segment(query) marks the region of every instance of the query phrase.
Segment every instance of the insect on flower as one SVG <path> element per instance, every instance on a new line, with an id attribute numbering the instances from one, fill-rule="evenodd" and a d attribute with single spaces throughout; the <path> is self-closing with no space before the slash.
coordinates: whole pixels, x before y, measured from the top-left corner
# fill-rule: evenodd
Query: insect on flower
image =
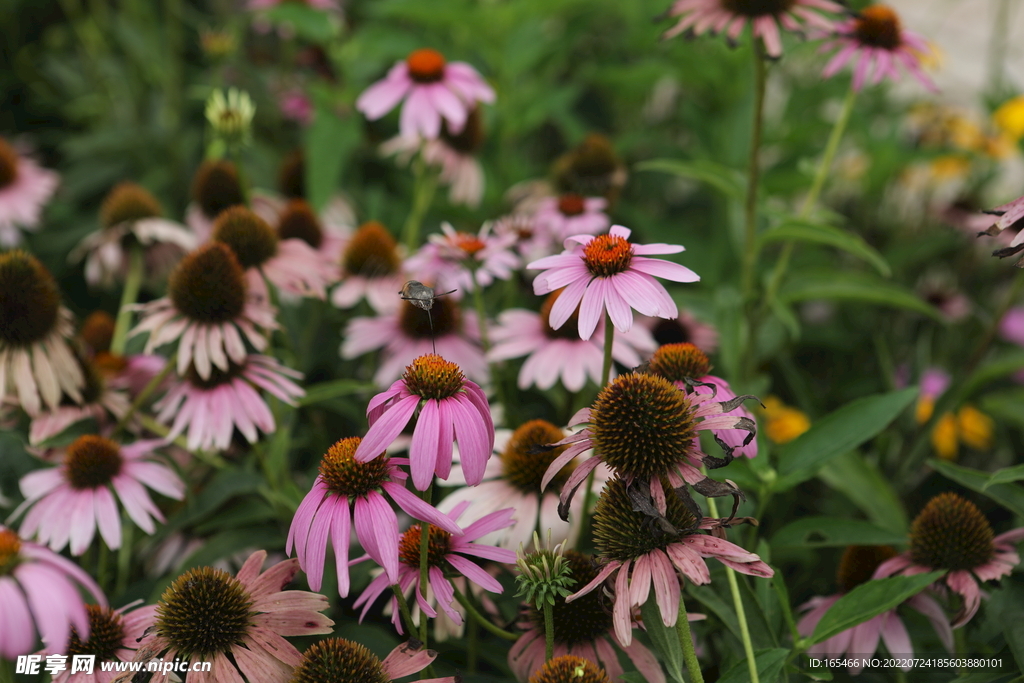
<path id="1" fill-rule="evenodd" d="M 430 313 L 436 298 L 453 293 L 458 290 L 454 289 L 450 291 L 438 294 L 435 293 L 434 289 L 416 280 L 411 280 L 406 282 L 399 293 L 402 299 L 408 301 L 413 305 L 427 312 L 429 322 L 431 331 L 432 347 L 436 354 L 436 347 L 433 347 L 433 332 L 432 319 Z"/>

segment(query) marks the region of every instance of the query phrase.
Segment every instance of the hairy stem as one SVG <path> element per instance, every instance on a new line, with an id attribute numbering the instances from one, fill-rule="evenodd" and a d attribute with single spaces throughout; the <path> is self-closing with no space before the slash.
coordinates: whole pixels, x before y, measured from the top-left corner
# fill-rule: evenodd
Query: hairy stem
<path id="1" fill-rule="evenodd" d="M 553 616 L 553 605 L 545 599 L 543 606 L 543 611 L 545 627 L 545 662 L 551 661 L 553 655 L 554 639 Z"/>
<path id="2" fill-rule="evenodd" d="M 399 585 L 394 583 L 391 587 L 398 603 L 402 619 L 410 636 L 416 632 L 416 626 L 414 621 L 406 598 Z"/>
<path id="3" fill-rule="evenodd" d="M 143 251 L 141 245 L 135 244 L 130 248 L 129 259 L 129 267 L 123 290 L 110 349 L 112 355 L 123 356 L 125 350 L 129 328 L 131 324 L 132 312 L 130 308 L 136 302 L 140 288 L 144 269 Z"/>
<path id="4" fill-rule="evenodd" d="M 697 658 L 689 625 L 683 597 L 681 593 L 679 605 L 679 612 L 677 617 L 676 628 L 679 641 L 690 678 L 691 683 L 703 683 L 703 679 L 699 662 Z"/>
<path id="5" fill-rule="evenodd" d="M 505 630 L 494 624 L 479 612 L 466 595 L 461 592 L 458 587 L 453 584 L 453 590 L 457 601 L 463 606 L 470 618 L 487 631 L 492 634 L 509 641 L 514 641 L 518 640 L 520 636 L 514 633 Z"/>

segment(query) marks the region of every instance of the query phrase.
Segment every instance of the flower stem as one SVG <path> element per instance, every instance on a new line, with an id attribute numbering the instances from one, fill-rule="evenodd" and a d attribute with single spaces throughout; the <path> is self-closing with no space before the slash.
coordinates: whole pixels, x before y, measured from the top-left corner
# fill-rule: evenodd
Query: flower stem
<path id="1" fill-rule="evenodd" d="M 420 559 L 420 589 L 425 597 L 429 583 L 429 569 L 428 562 L 430 531 L 430 524 L 424 520 L 421 524 Z M 428 619 L 425 610 L 420 610 L 419 639 L 423 644 L 426 649 L 428 642 Z M 432 499 L 433 477 L 431 482 L 423 493 L 423 500 L 429 505 Z"/>
<path id="2" fill-rule="evenodd" d="M 734 570 L 726 565 L 726 573 L 736 612 L 746 659 L 748 666 L 749 679 L 751 683 L 759 683 L 759 677 L 751 638 L 743 604 Z M 714 498 L 707 498 L 710 513 L 713 518 L 718 518 L 717 503 Z"/>
<path id="3" fill-rule="evenodd" d="M 416 251 L 420 244 L 419 233 L 423 219 L 432 202 L 437 184 L 436 174 L 429 173 L 422 155 L 422 149 L 413 163 L 414 182 L 413 197 L 413 205 L 403 227 L 403 242 L 410 254 Z"/>
<path id="4" fill-rule="evenodd" d="M 132 316 L 130 306 L 136 303 L 142 280 L 144 267 L 143 251 L 141 245 L 135 244 L 130 248 L 129 257 L 129 267 L 123 290 L 110 349 L 112 354 L 123 357 Z"/>
<path id="5" fill-rule="evenodd" d="M 543 606 L 543 611 L 545 626 L 545 662 L 551 661 L 553 655 L 554 638 L 553 627 L 553 605 L 545 599 Z"/>
<path id="6" fill-rule="evenodd" d="M 127 589 L 133 548 L 133 526 L 122 520 L 122 541 L 117 558 L 117 570 L 115 588 L 115 593 L 119 595 L 123 593 Z"/>
<path id="7" fill-rule="evenodd" d="M 413 620 L 409 606 L 405 596 L 398 584 L 392 584 L 391 588 L 396 597 L 399 607 L 401 616 L 410 635 L 416 632 L 416 626 Z"/>
<path id="8" fill-rule="evenodd" d="M 744 210 L 744 238 L 742 260 L 742 290 L 745 302 L 749 303 L 753 292 L 757 255 L 755 248 L 757 221 L 757 205 L 759 178 L 760 151 L 763 125 L 763 111 L 767 68 L 759 44 L 755 42 L 752 48 L 754 60 L 754 104 L 751 139 L 748 163 L 748 182 Z"/>
<path id="9" fill-rule="evenodd" d="M 613 362 L 613 352 L 614 334 L 615 330 L 611 320 L 610 315 L 606 311 L 605 320 L 604 349 L 601 386 L 600 385 L 599 390 L 604 388 L 609 382 L 611 370 Z"/>
<path id="10" fill-rule="evenodd" d="M 514 641 L 518 640 L 520 636 L 514 633 L 505 630 L 497 626 L 480 613 L 472 603 L 467 596 L 462 593 L 458 587 L 453 584 L 453 588 L 454 594 L 457 600 L 466 610 L 468 615 L 478 624 L 487 631 L 505 640 Z"/>
<path id="11" fill-rule="evenodd" d="M 681 593 L 679 605 L 679 612 L 677 617 L 676 628 L 679 641 L 690 678 L 691 683 L 703 683 L 703 679 L 699 662 L 697 658 L 685 607 L 684 600 Z"/>

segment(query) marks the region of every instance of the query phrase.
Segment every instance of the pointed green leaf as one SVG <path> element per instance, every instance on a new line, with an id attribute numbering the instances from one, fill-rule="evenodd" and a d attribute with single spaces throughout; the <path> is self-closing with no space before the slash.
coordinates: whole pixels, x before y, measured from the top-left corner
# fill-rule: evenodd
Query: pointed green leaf
<path id="1" fill-rule="evenodd" d="M 920 298 L 910 290 L 891 282 L 866 273 L 850 272 L 838 272 L 831 270 L 806 272 L 794 277 L 783 286 L 778 297 L 784 302 L 825 299 L 866 303 L 901 308 L 924 314 L 940 322 L 944 322 L 940 311 Z"/>
<path id="2" fill-rule="evenodd" d="M 833 489 L 842 493 L 854 503 L 877 527 L 902 536 L 906 534 L 909 522 L 902 500 L 893 487 L 891 482 L 877 467 L 858 452 L 852 451 L 830 460 L 818 473 L 818 477 Z"/>
<path id="3" fill-rule="evenodd" d="M 993 485 L 1007 483 L 1024 480 L 1024 464 L 1011 467 L 1003 468 L 993 473 L 984 487 L 986 489 Z"/>
<path id="4" fill-rule="evenodd" d="M 350 379 L 340 379 L 321 383 L 307 387 L 305 395 L 297 401 L 300 406 L 308 406 L 336 398 L 371 391 L 375 388 L 373 384 Z"/>
<path id="5" fill-rule="evenodd" d="M 928 460 L 929 465 L 948 478 L 990 498 L 1019 515 L 1024 516 L 1024 487 L 1013 483 L 1002 483 L 989 485 L 990 475 L 987 473 L 940 460 Z"/>
<path id="6" fill-rule="evenodd" d="M 737 170 L 706 160 L 655 159 L 638 163 L 635 167 L 637 171 L 655 171 L 664 172 L 681 177 L 706 183 L 714 187 L 724 194 L 733 199 L 742 200 L 745 192 L 745 182 L 743 174 Z"/>
<path id="7" fill-rule="evenodd" d="M 944 575 L 944 571 L 938 571 L 910 576 L 898 576 L 868 581 L 856 587 L 842 597 L 823 615 L 810 639 L 811 644 L 816 644 L 868 620 L 893 608 L 925 589 L 929 585 Z"/>
<path id="8" fill-rule="evenodd" d="M 839 547 L 851 545 L 900 545 L 906 540 L 904 535 L 883 529 L 863 520 L 821 516 L 800 519 L 785 526 L 771 538 L 772 548 L 793 547 L 817 548 L 824 547 Z"/>
<path id="9" fill-rule="evenodd" d="M 683 655 L 676 629 L 664 626 L 661 614 L 653 592 L 641 609 L 641 613 L 645 629 L 670 677 L 679 683 L 686 683 L 683 676 L 684 660 Z"/>
<path id="10" fill-rule="evenodd" d="M 353 117 L 341 119 L 334 110 L 333 104 L 325 96 L 322 101 L 316 101 L 315 115 L 312 124 L 307 128 L 304 147 L 305 159 L 305 182 L 310 203 L 318 210 L 325 206 L 331 196 L 338 188 L 343 167 L 348 155 L 360 138 L 360 129 Z"/>
<path id="11" fill-rule="evenodd" d="M 760 683 L 773 683 L 777 681 L 790 651 L 786 648 L 758 649 L 754 653 Z M 744 683 L 751 680 L 747 661 L 743 660 L 733 665 L 718 679 L 718 683 Z"/>
<path id="12" fill-rule="evenodd" d="M 881 254 L 868 244 L 858 235 L 830 225 L 792 218 L 769 230 L 762 232 L 758 238 L 758 250 L 766 243 L 781 241 L 801 241 L 834 247 L 858 257 L 869 263 L 882 275 L 887 277 L 891 275 L 891 269 Z"/>

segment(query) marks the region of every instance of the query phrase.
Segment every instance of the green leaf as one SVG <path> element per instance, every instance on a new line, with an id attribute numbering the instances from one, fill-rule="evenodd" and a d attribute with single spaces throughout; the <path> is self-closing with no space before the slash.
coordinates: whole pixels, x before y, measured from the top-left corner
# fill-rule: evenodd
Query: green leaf
<path id="1" fill-rule="evenodd" d="M 966 382 L 963 391 L 965 396 L 969 396 L 985 385 L 1002 378 L 1024 368 L 1024 351 L 1014 351 L 997 357 L 983 364 Z"/>
<path id="2" fill-rule="evenodd" d="M 828 547 L 838 547 L 852 545 L 900 545 L 906 540 L 904 535 L 883 529 L 863 520 L 820 516 L 800 519 L 785 526 L 771 538 L 772 548 L 795 547 L 815 548 Z"/>
<path id="3" fill-rule="evenodd" d="M 676 629 L 664 626 L 659 608 L 653 592 L 648 600 L 641 608 L 642 619 L 646 630 L 670 677 L 680 683 L 686 683 L 683 675 L 684 659 Z"/>
<path id="4" fill-rule="evenodd" d="M 784 648 L 760 649 L 754 652 L 758 676 L 761 683 L 773 683 L 777 681 L 790 651 Z M 718 679 L 718 683 L 744 683 L 750 680 L 748 662 L 744 660 L 733 665 Z"/>
<path id="5" fill-rule="evenodd" d="M 847 252 L 868 262 L 882 275 L 886 277 L 891 276 L 891 269 L 881 254 L 863 240 L 860 236 L 834 226 L 793 218 L 769 230 L 759 233 L 757 249 L 769 242 L 782 241 L 800 241 L 830 246 Z"/>
<path id="6" fill-rule="evenodd" d="M 304 149 L 305 155 L 305 182 L 310 203 L 318 210 L 324 206 L 338 187 L 344 162 L 359 139 L 359 128 L 352 117 L 343 120 L 335 112 L 332 102 L 325 98 L 316 102 L 314 122 L 307 129 Z M 294 3 L 285 3 L 290 6 Z"/>
<path id="7" fill-rule="evenodd" d="M 295 33 L 300 37 L 315 43 L 327 43 L 337 35 L 340 28 L 336 19 L 329 14 L 302 3 L 285 2 L 268 9 L 266 15 L 273 22 L 287 25 L 294 29 Z"/>
<path id="8" fill-rule="evenodd" d="M 1004 637 L 1020 669 L 1024 672 L 1024 583 L 1011 579 L 1002 581 L 1002 588 L 992 592 L 992 599 L 988 601 L 988 609 L 994 612 L 993 616 L 1002 627 Z"/>
<path id="9" fill-rule="evenodd" d="M 776 490 L 784 490 L 811 476 L 830 459 L 855 449 L 879 433 L 895 419 L 916 398 L 918 391 L 916 386 L 894 392 L 868 396 L 853 401 L 819 420 L 806 432 L 780 449 L 778 463 L 780 479 L 776 486 Z"/>
<path id="10" fill-rule="evenodd" d="M 1024 480 L 1024 464 L 1011 467 L 1003 468 L 993 473 L 984 487 L 986 489 L 993 485 L 1013 482 L 1015 481 Z"/>
<path id="11" fill-rule="evenodd" d="M 878 527 L 901 536 L 905 536 L 909 524 L 902 500 L 884 474 L 872 463 L 859 453 L 852 451 L 830 460 L 817 475 L 833 489 L 842 493 L 848 498 Z"/>
<path id="12" fill-rule="evenodd" d="M 783 287 L 779 295 L 780 300 L 787 303 L 799 301 L 825 299 L 867 303 L 905 309 L 924 314 L 940 322 L 944 322 L 940 311 L 921 299 L 910 290 L 896 284 L 867 273 L 849 272 L 840 272 L 830 270 L 805 272 L 790 279 Z"/>
<path id="13" fill-rule="evenodd" d="M 933 459 L 928 461 L 929 465 L 948 478 L 990 498 L 1019 515 L 1024 517 L 1024 487 L 1012 483 L 988 484 L 991 476 L 987 473 L 947 462 Z"/>
<path id="14" fill-rule="evenodd" d="M 810 644 L 816 644 L 868 620 L 895 607 L 919 592 L 944 575 L 944 571 L 939 571 L 909 576 L 898 576 L 868 581 L 856 587 L 842 597 L 823 615 L 810 639 Z"/>
<path id="15" fill-rule="evenodd" d="M 653 171 L 664 172 L 681 177 L 709 184 L 727 196 L 737 200 L 743 200 L 745 192 L 745 184 L 744 175 L 739 171 L 708 160 L 654 159 L 639 163 L 634 167 L 638 171 Z"/>
<path id="16" fill-rule="evenodd" d="M 307 387 L 305 396 L 298 400 L 298 406 L 308 406 L 340 397 L 353 395 L 374 390 L 374 384 L 350 379 L 340 379 L 332 381 L 320 383 Z"/>

